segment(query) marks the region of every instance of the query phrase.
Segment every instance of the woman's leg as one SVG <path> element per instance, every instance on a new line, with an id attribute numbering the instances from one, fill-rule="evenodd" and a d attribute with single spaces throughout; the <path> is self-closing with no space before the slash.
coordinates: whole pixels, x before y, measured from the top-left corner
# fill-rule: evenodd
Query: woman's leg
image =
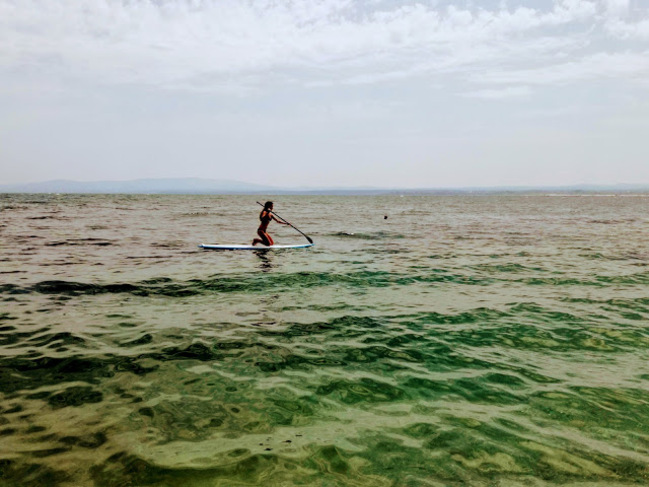
<path id="1" fill-rule="evenodd" d="M 256 244 L 261 243 L 267 246 L 270 246 L 274 244 L 274 243 L 271 237 L 265 232 L 261 230 L 258 230 L 258 234 L 260 238 L 255 238 L 252 243 L 253 246 L 258 245 Z"/>

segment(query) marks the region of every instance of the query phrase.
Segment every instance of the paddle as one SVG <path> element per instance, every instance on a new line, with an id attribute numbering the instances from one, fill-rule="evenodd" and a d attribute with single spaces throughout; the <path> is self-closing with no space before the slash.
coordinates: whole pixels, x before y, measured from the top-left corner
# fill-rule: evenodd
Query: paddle
<path id="1" fill-rule="evenodd" d="M 300 233 L 312 244 L 314 243 L 312 239 L 292 224 L 273 211 L 270 211 L 271 213 L 286 223 Z M 258 202 L 256 203 L 263 207 L 265 206 L 261 203 L 257 201 Z"/>

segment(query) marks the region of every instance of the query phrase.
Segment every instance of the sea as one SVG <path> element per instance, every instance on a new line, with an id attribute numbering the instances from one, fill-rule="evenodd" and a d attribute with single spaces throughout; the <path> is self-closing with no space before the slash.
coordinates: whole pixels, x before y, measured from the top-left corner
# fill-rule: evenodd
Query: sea
<path id="1" fill-rule="evenodd" d="M 544 194 L 323 196 L 105 195 L 0 194 L 0 486 L 122 487 L 359 486 L 649 486 L 649 195 Z M 276 212 L 315 241 L 313 248 L 263 251 L 204 251 L 198 244 L 249 244 L 255 236 L 260 206 L 272 198 Z M 292 228 L 272 223 L 269 230 L 278 244 L 305 244 L 306 238 Z"/>

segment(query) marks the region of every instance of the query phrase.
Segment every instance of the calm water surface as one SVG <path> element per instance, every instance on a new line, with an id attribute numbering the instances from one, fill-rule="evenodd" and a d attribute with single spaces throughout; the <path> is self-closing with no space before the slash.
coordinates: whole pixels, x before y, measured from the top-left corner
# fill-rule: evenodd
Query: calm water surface
<path id="1" fill-rule="evenodd" d="M 312 249 L 265 252 L 214 252 L 198 250 L 198 243 L 248 244 L 256 232 L 258 209 L 253 196 L 0 195 L 0 486 L 497 486 L 612 486 L 649 485 L 649 196 L 275 197 L 275 209 L 316 241 Z M 302 243 L 305 239 L 291 228 L 271 227 L 277 243 Z"/>

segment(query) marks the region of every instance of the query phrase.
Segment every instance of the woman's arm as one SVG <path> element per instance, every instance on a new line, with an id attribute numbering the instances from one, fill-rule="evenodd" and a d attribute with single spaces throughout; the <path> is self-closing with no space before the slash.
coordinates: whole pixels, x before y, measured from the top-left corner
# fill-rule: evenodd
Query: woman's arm
<path id="1" fill-rule="evenodd" d="M 291 225 L 289 223 L 277 218 L 274 214 L 270 214 L 272 215 L 272 219 L 281 224 L 287 225 Z"/>

